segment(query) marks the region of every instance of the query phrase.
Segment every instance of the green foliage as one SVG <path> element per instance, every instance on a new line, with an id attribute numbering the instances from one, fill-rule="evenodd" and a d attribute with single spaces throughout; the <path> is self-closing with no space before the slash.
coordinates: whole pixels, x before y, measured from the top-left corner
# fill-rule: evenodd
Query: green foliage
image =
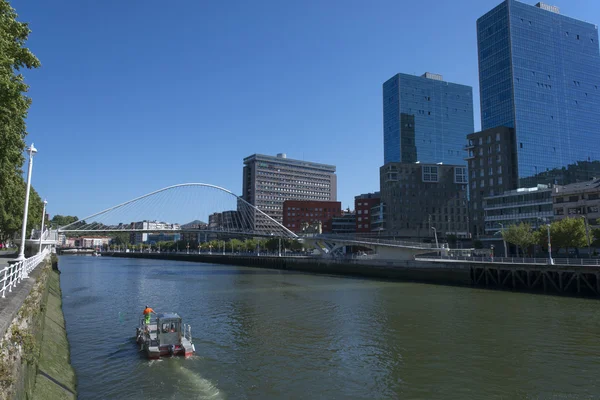
<path id="1" fill-rule="evenodd" d="M 517 225 L 514 224 L 509 226 L 508 229 L 502 231 L 502 236 L 505 241 L 509 243 L 514 244 L 519 247 L 524 251 L 534 244 L 535 244 L 538 237 L 532 230 L 530 225 L 525 223 L 521 223 Z"/>
<path id="2" fill-rule="evenodd" d="M 40 66 L 39 60 L 24 46 L 30 32 L 27 24 L 16 21 L 17 15 L 6 0 L 0 0 L 0 178 L 0 240 L 5 241 L 21 228 L 25 187 L 21 173 L 24 160 L 23 152 L 25 148 L 26 126 L 25 122 L 31 101 L 25 94 L 28 90 L 28 86 L 24 82 L 23 76 L 18 71 L 23 68 L 36 68 Z M 38 204 L 39 196 L 32 189 L 32 198 L 30 202 L 30 212 L 40 208 L 36 218 L 30 214 L 28 229 L 41 221 L 41 204 Z"/>
<path id="3" fill-rule="evenodd" d="M 74 222 L 78 221 L 78 218 L 75 216 L 70 216 L 54 215 L 50 222 L 52 228 L 64 227 L 65 226 Z"/>
<path id="4" fill-rule="evenodd" d="M 584 220 L 581 218 L 566 218 L 552 222 L 550 226 L 550 231 L 552 250 L 557 253 L 562 248 L 567 249 L 571 248 L 576 249 L 587 247 L 587 237 Z M 541 246 L 547 250 L 547 226 L 543 224 L 536 233 L 536 242 Z M 590 241 L 593 241 L 593 232 L 590 230 Z"/>

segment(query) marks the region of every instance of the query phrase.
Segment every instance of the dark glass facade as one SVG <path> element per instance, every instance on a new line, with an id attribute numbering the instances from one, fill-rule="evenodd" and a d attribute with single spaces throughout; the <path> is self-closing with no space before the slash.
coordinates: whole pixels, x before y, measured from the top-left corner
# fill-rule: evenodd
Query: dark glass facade
<path id="1" fill-rule="evenodd" d="M 513 0 L 507 0 L 477 20 L 478 51 L 482 130 L 500 126 L 515 128 L 519 187 L 534 186 L 539 183 L 566 183 L 568 176 L 578 176 L 586 179 L 597 173 L 593 161 L 600 159 L 600 58 L 597 29 L 595 25 L 564 16 L 547 9 L 546 5 L 533 6 Z M 570 174 L 564 173 L 567 168 L 574 171 Z"/>
<path id="2" fill-rule="evenodd" d="M 439 75 L 426 73 L 422 76 L 397 74 L 383 84 L 384 144 L 384 164 L 391 162 L 413 163 L 418 161 L 422 163 L 440 163 L 458 165 L 464 164 L 464 143 L 466 135 L 474 131 L 472 87 L 443 81 Z"/>

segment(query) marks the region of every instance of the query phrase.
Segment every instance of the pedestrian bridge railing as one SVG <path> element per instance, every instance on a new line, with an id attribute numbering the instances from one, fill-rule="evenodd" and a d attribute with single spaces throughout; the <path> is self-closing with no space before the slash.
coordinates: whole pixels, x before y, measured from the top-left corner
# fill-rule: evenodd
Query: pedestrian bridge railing
<path id="1" fill-rule="evenodd" d="M 454 262 L 463 261 L 483 263 L 527 264 L 552 265 L 594 266 L 600 266 L 600 258 L 557 258 L 549 259 L 548 257 L 542 258 L 507 257 L 491 257 L 487 256 L 481 257 L 455 256 L 428 256 L 417 256 L 416 259 L 422 261 L 443 261 Z"/>
<path id="2" fill-rule="evenodd" d="M 1 297 L 5 298 L 7 292 L 12 292 L 12 289 L 16 287 L 23 279 L 28 277 L 29 273 L 35 269 L 44 259 L 50 252 L 50 248 L 45 248 L 43 251 L 31 257 L 7 266 L 0 270 L 0 289 Z"/>

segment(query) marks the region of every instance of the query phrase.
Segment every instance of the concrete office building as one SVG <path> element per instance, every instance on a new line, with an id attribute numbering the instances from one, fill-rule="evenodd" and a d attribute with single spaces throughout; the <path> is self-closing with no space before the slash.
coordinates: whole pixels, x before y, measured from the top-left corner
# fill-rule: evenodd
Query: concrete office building
<path id="1" fill-rule="evenodd" d="M 594 179 L 589 181 L 561 186 L 555 186 L 552 195 L 554 216 L 557 220 L 569 217 L 581 218 L 585 218 L 589 227 L 597 228 L 600 224 L 597 222 L 600 218 L 600 179 Z"/>
<path id="2" fill-rule="evenodd" d="M 460 238 L 469 237 L 467 207 L 467 168 L 463 166 L 436 164 L 406 163 L 388 163 L 380 168 L 381 203 L 385 205 L 383 229 L 382 234 L 389 236 L 397 236 L 413 238 L 434 238 L 434 228 L 439 237 L 454 235 Z"/>
<path id="3" fill-rule="evenodd" d="M 514 129 L 506 127 L 497 127 L 467 135 L 468 143 L 466 147 L 470 189 L 470 230 L 473 236 L 477 238 L 485 235 L 484 198 L 497 195 L 517 188 L 518 181 L 517 177 L 516 156 Z"/>
<path id="4" fill-rule="evenodd" d="M 243 178 L 243 189 L 242 198 L 278 222 L 283 224 L 283 204 L 285 200 L 337 201 L 337 179 L 335 166 L 300 160 L 288 159 L 285 154 L 279 154 L 275 157 L 266 155 L 254 154 L 244 159 Z M 255 220 L 255 224 L 259 225 L 260 217 Z"/>

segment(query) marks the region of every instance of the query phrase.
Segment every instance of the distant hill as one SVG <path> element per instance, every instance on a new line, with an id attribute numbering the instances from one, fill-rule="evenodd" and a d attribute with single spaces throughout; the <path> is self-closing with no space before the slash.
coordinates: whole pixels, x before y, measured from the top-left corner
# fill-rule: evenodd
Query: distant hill
<path id="1" fill-rule="evenodd" d="M 181 228 L 192 228 L 200 226 L 207 225 L 207 223 L 200 220 L 195 220 L 188 223 L 181 225 Z"/>

